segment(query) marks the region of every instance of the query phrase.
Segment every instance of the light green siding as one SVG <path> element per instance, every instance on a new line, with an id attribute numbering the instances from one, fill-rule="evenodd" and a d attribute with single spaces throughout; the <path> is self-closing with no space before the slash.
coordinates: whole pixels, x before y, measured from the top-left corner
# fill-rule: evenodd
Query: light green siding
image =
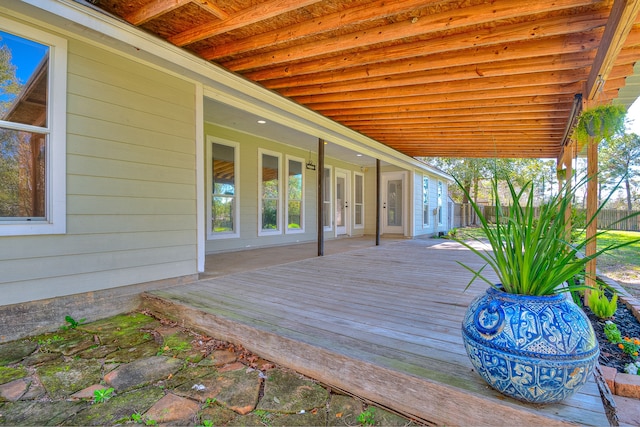
<path id="1" fill-rule="evenodd" d="M 206 253 L 212 253 L 251 248 L 317 241 L 317 170 L 303 169 L 304 177 L 304 233 L 284 233 L 266 236 L 258 236 L 258 152 L 259 148 L 282 154 L 283 172 L 286 155 L 290 155 L 308 160 L 310 152 L 298 148 L 210 123 L 205 123 L 205 135 L 239 144 L 240 156 L 239 163 L 239 181 L 237 185 L 237 191 L 239 195 L 240 225 L 240 236 L 232 238 L 218 238 L 206 240 Z M 361 171 L 359 166 L 333 158 L 327 158 L 324 165 L 351 171 Z M 374 186 L 365 182 L 365 210 L 375 209 L 375 198 L 369 198 Z M 367 231 L 367 227 L 376 226 L 370 219 L 370 215 L 367 211 L 365 219 L 365 229 L 352 229 L 352 235 L 360 235 Z M 325 239 L 334 238 L 334 231 L 325 232 Z M 317 163 L 317 153 L 312 153 L 313 160 Z M 373 171 L 369 171 L 367 175 L 375 176 Z M 353 187 L 353 176 L 350 183 Z M 365 181 L 369 179 L 365 175 Z"/>
<path id="2" fill-rule="evenodd" d="M 69 40 L 67 112 L 67 234 L 61 235 L 0 237 L 0 305 L 92 291 L 188 275 L 197 273 L 196 256 L 196 201 L 195 86 L 191 83 L 140 63 L 77 40 Z"/>

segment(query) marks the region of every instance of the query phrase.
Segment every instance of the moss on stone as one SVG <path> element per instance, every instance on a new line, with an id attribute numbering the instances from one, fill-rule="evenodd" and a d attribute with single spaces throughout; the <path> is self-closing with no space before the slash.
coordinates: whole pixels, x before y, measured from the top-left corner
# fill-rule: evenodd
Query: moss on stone
<path id="1" fill-rule="evenodd" d="M 16 368 L 0 366 L 0 384 L 5 384 L 12 381 L 22 378 L 26 377 L 28 374 L 26 368 L 21 366 Z"/>

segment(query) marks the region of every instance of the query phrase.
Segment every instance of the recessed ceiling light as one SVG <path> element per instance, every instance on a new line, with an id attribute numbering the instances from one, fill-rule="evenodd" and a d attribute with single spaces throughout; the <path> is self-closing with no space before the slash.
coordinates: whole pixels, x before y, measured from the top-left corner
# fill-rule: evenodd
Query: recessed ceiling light
<path id="1" fill-rule="evenodd" d="M 265 124 L 268 123 L 264 120 L 258 120 L 257 123 L 260 124 Z"/>
<path id="2" fill-rule="evenodd" d="M 355 155 L 358 157 L 362 157 L 363 155 L 364 154 L 359 154 L 359 153 Z"/>

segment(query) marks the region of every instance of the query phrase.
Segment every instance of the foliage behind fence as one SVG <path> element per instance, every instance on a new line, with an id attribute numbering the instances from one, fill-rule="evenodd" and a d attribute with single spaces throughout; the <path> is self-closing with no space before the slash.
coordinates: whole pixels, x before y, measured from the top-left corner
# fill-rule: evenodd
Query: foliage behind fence
<path id="1" fill-rule="evenodd" d="M 640 231 L 640 216 L 637 211 L 604 209 L 599 212 L 598 219 L 598 229 L 606 229 L 626 231 Z M 469 204 L 454 204 L 454 227 L 464 227 L 470 225 L 474 225 L 475 216 Z M 495 206 L 481 206 L 485 217 L 490 221 L 495 221 Z M 578 215 L 586 215 L 586 209 L 575 209 Z M 619 220 L 636 213 L 634 217 L 621 221 Z"/>

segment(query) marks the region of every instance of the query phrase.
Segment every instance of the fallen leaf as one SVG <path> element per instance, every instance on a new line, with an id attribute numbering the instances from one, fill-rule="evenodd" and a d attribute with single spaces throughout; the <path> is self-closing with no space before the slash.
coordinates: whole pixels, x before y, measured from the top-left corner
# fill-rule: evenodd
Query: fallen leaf
<path id="1" fill-rule="evenodd" d="M 335 414 L 336 418 L 342 418 L 343 414 L 344 413 L 340 412 Z"/>

